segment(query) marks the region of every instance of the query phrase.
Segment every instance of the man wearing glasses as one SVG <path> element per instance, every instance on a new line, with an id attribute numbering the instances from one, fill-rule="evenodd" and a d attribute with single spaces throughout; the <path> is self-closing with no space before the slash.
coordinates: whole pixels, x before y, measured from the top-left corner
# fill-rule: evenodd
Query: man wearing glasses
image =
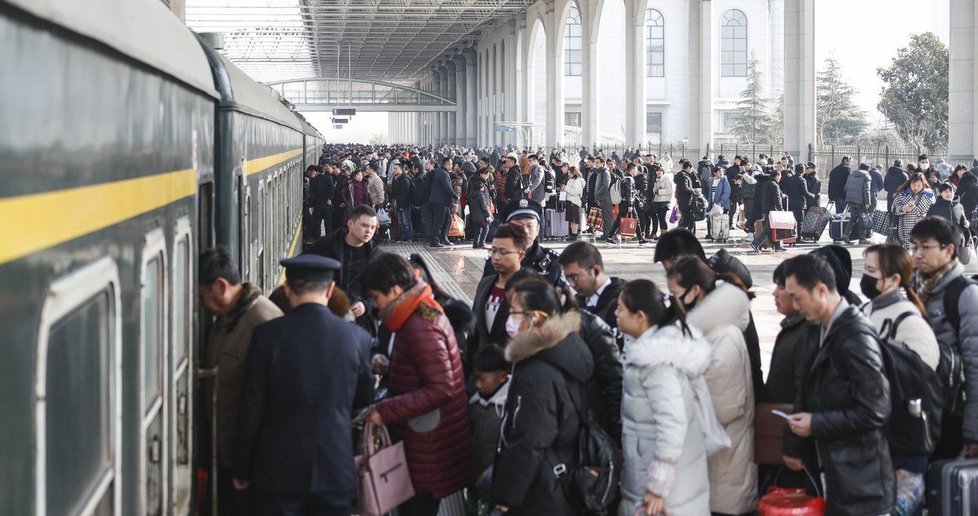
<path id="1" fill-rule="evenodd" d="M 566 290 L 567 285 L 564 279 L 563 270 L 558 260 L 559 255 L 553 250 L 541 245 L 538 239 L 540 231 L 543 209 L 541 204 L 532 200 L 523 198 L 511 201 L 503 208 L 501 216 L 506 222 L 521 226 L 525 230 L 528 240 L 528 246 L 522 259 L 521 267 L 535 271 L 550 284 Z M 483 274 L 483 279 L 493 274 L 495 270 L 490 256 L 486 263 Z"/>
<path id="2" fill-rule="evenodd" d="M 504 346 L 508 338 L 506 330 L 506 322 L 509 312 L 505 286 L 507 280 L 522 268 L 521 263 L 526 255 L 530 240 L 523 226 L 511 222 L 499 226 L 494 234 L 488 260 L 493 272 L 484 276 L 477 287 L 473 305 L 473 312 L 476 318 L 476 328 L 467 350 L 466 357 L 472 357 L 477 350 L 490 344 Z"/>
<path id="3" fill-rule="evenodd" d="M 964 267 L 958 261 L 958 251 L 961 241 L 960 230 L 950 220 L 930 215 L 920 220 L 911 231 L 912 252 L 915 267 L 914 286 L 927 311 L 928 319 L 942 348 L 941 357 L 937 372 L 940 378 L 953 378 L 950 382 L 942 381 L 951 392 L 945 398 L 945 408 L 940 427 L 940 438 L 931 460 L 952 458 L 962 454 L 972 457 L 978 456 L 978 285 L 964 274 Z M 952 351 L 959 355 L 963 366 L 963 384 L 948 366 L 947 356 Z"/>

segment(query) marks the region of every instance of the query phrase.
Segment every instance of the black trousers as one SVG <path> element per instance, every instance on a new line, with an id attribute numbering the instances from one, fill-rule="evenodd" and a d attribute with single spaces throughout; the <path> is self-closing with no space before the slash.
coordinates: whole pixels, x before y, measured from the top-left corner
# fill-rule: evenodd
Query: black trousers
<path id="1" fill-rule="evenodd" d="M 445 205 L 431 204 L 432 216 L 432 229 L 430 235 L 430 243 L 448 242 L 448 233 L 450 228 L 451 218 L 451 209 L 450 205 Z"/>
<path id="2" fill-rule="evenodd" d="M 260 496 L 260 511 L 263 516 L 348 516 L 352 513 L 351 503 L 353 495 L 345 497 L 329 494 L 312 493 L 308 494 L 296 494 L 264 493 Z"/>
<path id="3" fill-rule="evenodd" d="M 254 490 L 250 488 L 242 491 L 236 490 L 233 484 L 233 474 L 231 469 L 223 466 L 219 466 L 218 477 L 218 510 L 220 515 L 229 515 L 256 516 L 259 514 L 257 508 L 257 498 Z"/>
<path id="4" fill-rule="evenodd" d="M 437 516 L 441 500 L 429 494 L 416 494 L 416 495 L 398 507 L 398 512 L 399 516 Z"/>
<path id="5" fill-rule="evenodd" d="M 656 234 L 659 230 L 664 231 L 668 230 L 667 219 L 669 211 L 669 202 L 656 202 L 651 205 L 650 222 L 649 220 L 651 234 Z"/>

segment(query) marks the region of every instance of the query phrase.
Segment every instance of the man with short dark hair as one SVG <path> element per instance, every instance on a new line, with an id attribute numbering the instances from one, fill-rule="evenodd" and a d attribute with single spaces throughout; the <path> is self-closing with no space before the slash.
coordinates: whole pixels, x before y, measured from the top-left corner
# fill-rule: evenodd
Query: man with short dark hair
<path id="1" fill-rule="evenodd" d="M 452 244 L 447 238 L 451 223 L 451 206 L 460 199 L 454 190 L 451 183 L 450 171 L 453 166 L 451 157 L 442 158 L 441 166 L 432 171 L 430 196 L 428 202 L 432 217 L 431 231 L 429 233 L 429 246 L 433 248 L 441 248 Z"/>
<path id="2" fill-rule="evenodd" d="M 285 292 L 293 309 L 288 315 L 256 327 L 249 347 L 234 449 L 234 484 L 239 490 L 253 486 L 261 495 L 260 506 L 254 509 L 263 514 L 314 514 L 342 516 L 350 514 L 350 502 L 356 494 L 356 472 L 354 467 L 352 427 L 350 423 L 355 410 L 368 404 L 372 398 L 374 380 L 368 354 L 372 339 L 365 331 L 333 315 L 327 306 L 334 289 L 333 274 L 342 266 L 336 260 L 308 254 L 280 262 L 286 269 Z"/>
<path id="3" fill-rule="evenodd" d="M 574 288 L 578 305 L 583 309 L 595 314 L 611 327 L 616 329 L 617 323 L 615 313 L 618 303 L 618 296 L 626 281 L 620 278 L 608 276 L 604 270 L 603 259 L 599 250 L 589 242 L 577 241 L 566 247 L 560 255 L 559 260 L 568 283 Z"/>
<path id="4" fill-rule="evenodd" d="M 853 238 L 859 237 L 859 245 L 866 245 L 870 243 L 865 237 L 866 224 L 864 214 L 868 214 L 872 206 L 872 193 L 871 186 L 872 180 L 869 174 L 869 164 L 861 163 L 857 169 L 852 171 L 845 184 L 845 195 L 850 217 L 848 232 L 845 236 L 845 243 L 851 244 Z"/>
<path id="5" fill-rule="evenodd" d="M 505 286 L 507 279 L 523 267 L 522 263 L 531 242 L 524 226 L 506 222 L 498 227 L 492 241 L 488 263 L 492 270 L 481 279 L 473 299 L 473 313 L 476 319 L 475 328 L 465 355 L 469 361 L 479 349 L 490 344 L 504 345 L 508 339 L 506 332 L 506 324 L 509 308 L 505 293 Z"/>
<path id="6" fill-rule="evenodd" d="M 963 363 L 964 384 L 960 395 L 947 400 L 941 425 L 940 439 L 931 457 L 935 460 L 952 458 L 962 453 L 971 457 L 978 456 L 978 284 L 968 279 L 963 266 L 958 260 L 958 248 L 961 238 L 958 227 L 945 218 L 930 216 L 920 220 L 911 231 L 912 253 L 916 270 L 914 280 L 917 293 L 927 309 L 928 319 L 939 343 L 957 351 Z M 942 360 L 937 374 L 943 377 L 941 368 L 945 365 Z M 959 383 L 955 380 L 950 387 L 954 387 Z M 957 317 L 950 316 L 956 309 Z"/>
<path id="7" fill-rule="evenodd" d="M 208 336 L 204 368 L 214 372 L 205 384 L 205 390 L 212 393 L 216 386 L 216 405 L 213 394 L 204 394 L 206 413 L 200 420 L 209 424 L 213 413 L 216 427 L 218 470 L 217 474 L 218 505 L 230 513 L 247 515 L 256 513 L 252 491 L 236 490 L 232 484 L 233 449 L 242 385 L 244 381 L 244 365 L 255 326 L 282 316 L 282 311 L 255 286 L 241 282 L 240 276 L 231 256 L 222 247 L 203 251 L 199 259 L 198 293 L 202 306 L 216 318 Z"/>
<path id="8" fill-rule="evenodd" d="M 891 211 L 895 195 L 899 192 L 900 188 L 908 181 L 909 177 L 903 167 L 904 163 L 902 159 L 898 159 L 893 162 L 893 166 L 888 169 L 884 179 L 883 188 L 887 193 L 887 210 Z"/>
<path id="9" fill-rule="evenodd" d="M 555 251 L 540 244 L 539 239 L 543 210 L 541 205 L 529 199 L 518 199 L 509 203 L 502 209 L 501 217 L 505 222 L 515 224 L 523 227 L 528 235 L 529 242 L 522 261 L 522 268 L 535 271 L 549 283 L 555 286 L 566 287 L 561 266 L 558 260 L 558 255 Z M 490 276 L 493 272 L 491 260 L 487 260 L 482 277 Z"/>
<path id="10" fill-rule="evenodd" d="M 357 323 L 369 329 L 374 328 L 367 313 L 369 298 L 360 286 L 360 276 L 368 261 L 381 250 L 373 239 L 378 227 L 378 220 L 375 210 L 368 206 L 362 205 L 354 208 L 346 227 L 317 241 L 308 252 L 317 255 L 336 260 L 342 264 L 336 275 L 336 283 L 349 297 L 351 304 L 351 312 L 357 319 Z"/>
<path id="11" fill-rule="evenodd" d="M 851 158 L 848 156 L 843 156 L 840 164 L 831 170 L 829 175 L 828 194 L 829 199 L 835 206 L 835 210 L 836 214 L 840 214 L 846 209 L 846 184 L 849 177 L 852 173 L 851 164 Z"/>
<path id="12" fill-rule="evenodd" d="M 808 254 L 789 259 L 785 268 L 785 289 L 806 319 L 819 323 L 820 330 L 815 351 L 795 404 L 795 409 L 788 421 L 791 432 L 800 437 L 812 437 L 815 441 L 826 488 L 826 515 L 870 515 L 889 514 L 895 503 L 895 483 L 894 469 L 884 431 L 891 408 L 889 383 L 884 372 L 879 340 L 875 329 L 857 307 L 849 305 L 838 293 L 834 273 L 825 259 L 818 255 Z"/>
<path id="13" fill-rule="evenodd" d="M 761 247 L 770 239 L 773 247 L 775 251 L 785 251 L 779 241 L 773 238 L 770 220 L 770 211 L 783 211 L 782 196 L 779 184 L 781 180 L 781 173 L 777 170 L 772 170 L 769 175 L 770 179 L 763 184 L 759 193 L 759 205 L 760 209 L 759 214 L 763 221 L 763 230 L 754 236 L 751 246 L 756 252 L 760 252 Z"/>

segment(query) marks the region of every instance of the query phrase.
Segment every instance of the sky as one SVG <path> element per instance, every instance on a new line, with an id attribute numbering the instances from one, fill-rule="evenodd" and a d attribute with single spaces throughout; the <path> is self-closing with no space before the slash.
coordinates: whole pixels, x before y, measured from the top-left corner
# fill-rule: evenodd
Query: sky
<path id="1" fill-rule="evenodd" d="M 816 5 L 816 66 L 820 71 L 824 59 L 832 53 L 840 63 L 845 77 L 857 90 L 856 103 L 866 111 L 874 128 L 883 123 L 883 117 L 876 108 L 883 84 L 876 72 L 876 68 L 889 66 L 899 49 L 907 45 L 912 34 L 934 31 L 947 46 L 949 31 L 949 0 L 817 0 Z M 357 115 L 342 130 L 333 130 L 329 113 L 303 113 L 331 142 L 368 141 L 376 134 L 387 134 L 387 113 L 362 113 Z"/>
<path id="2" fill-rule="evenodd" d="M 912 34 L 934 32 L 947 46 L 949 31 L 949 0 L 817 0 L 816 5 L 816 66 L 820 71 L 824 59 L 833 53 L 841 65 L 845 77 L 857 90 L 856 103 L 865 110 L 873 121 L 870 127 L 877 127 L 883 118 L 876 108 L 883 84 L 876 72 L 876 68 L 889 66 L 899 49 L 907 45 Z"/>

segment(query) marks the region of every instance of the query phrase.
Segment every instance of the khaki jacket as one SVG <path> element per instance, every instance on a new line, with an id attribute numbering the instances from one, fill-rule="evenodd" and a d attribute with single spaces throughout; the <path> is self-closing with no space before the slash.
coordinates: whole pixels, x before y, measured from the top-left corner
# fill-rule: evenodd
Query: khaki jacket
<path id="1" fill-rule="evenodd" d="M 206 397 L 208 413 L 204 416 L 210 418 L 213 385 L 217 384 L 217 420 L 216 424 L 218 457 L 219 464 L 228 467 L 232 466 L 234 440 L 238 414 L 238 408 L 245 369 L 245 361 L 253 330 L 257 325 L 282 316 L 282 311 L 271 301 L 259 292 L 255 295 L 257 289 L 245 283 L 244 299 L 253 298 L 225 316 L 217 319 L 210 332 L 207 353 L 207 367 L 218 367 L 218 377 L 210 383 Z"/>

